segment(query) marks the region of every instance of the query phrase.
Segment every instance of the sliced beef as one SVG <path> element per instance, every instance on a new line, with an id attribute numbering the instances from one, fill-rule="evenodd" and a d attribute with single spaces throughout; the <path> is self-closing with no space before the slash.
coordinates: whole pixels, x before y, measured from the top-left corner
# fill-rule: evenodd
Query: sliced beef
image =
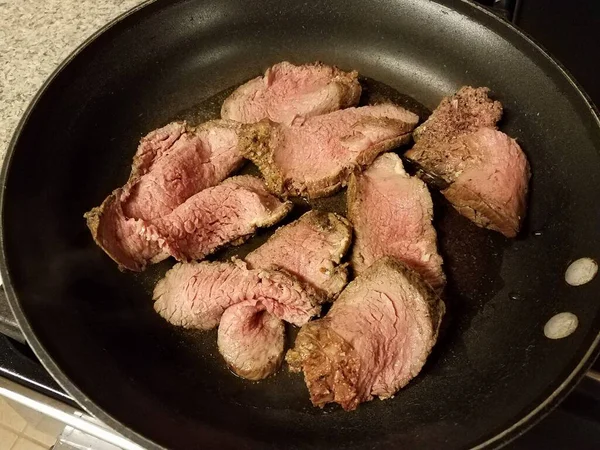
<path id="1" fill-rule="evenodd" d="M 225 244 L 243 240 L 252 235 L 258 228 L 271 226 L 279 221 L 290 211 L 292 206 L 290 202 L 283 202 L 267 192 L 263 183 L 260 179 L 250 176 L 240 176 L 227 179 L 219 185 L 204 190 L 191 197 L 169 214 L 154 221 L 140 221 L 139 232 L 148 240 L 156 242 L 162 250 L 180 260 L 187 261 L 203 258 Z"/>
<path id="2" fill-rule="evenodd" d="M 383 256 L 389 255 L 395 257 L 420 274 L 435 289 L 441 292 L 445 283 L 445 278 L 442 268 L 442 257 L 437 253 L 436 232 L 432 224 L 433 214 L 433 206 L 430 194 L 424 182 L 417 178 L 409 176 L 404 170 L 401 159 L 395 154 L 387 153 L 378 157 L 372 165 L 363 173 L 352 176 L 349 183 L 347 200 L 348 208 L 348 217 L 354 226 L 355 236 L 352 257 L 352 262 L 355 274 L 360 275 L 372 264 Z"/>
<path id="3" fill-rule="evenodd" d="M 258 77 L 241 86 L 222 104 L 221 117 L 245 123 L 253 123 L 266 119 L 276 122 L 289 123 L 297 116 L 311 116 L 325 114 L 343 108 L 356 105 L 362 95 L 357 72 L 344 72 L 336 68 L 319 63 L 296 66 L 288 62 L 282 62 L 268 69 L 263 76 Z"/>
<path id="4" fill-rule="evenodd" d="M 445 196 L 459 212 L 479 226 L 498 231 L 508 237 L 513 237 L 517 234 L 526 211 L 526 200 L 530 171 L 527 159 L 517 142 L 494 128 L 502 113 L 502 105 L 488 98 L 488 88 L 463 87 L 455 96 L 444 99 L 428 120 L 415 131 L 415 146 L 404 155 L 418 166 L 422 178 L 440 188 Z"/>
<path id="5" fill-rule="evenodd" d="M 337 214 L 312 210 L 306 213 L 299 219 L 285 226 L 281 227 L 271 236 L 267 242 L 254 251 L 247 255 L 245 259 L 252 268 L 282 268 L 321 291 L 328 297 L 333 299 L 338 295 L 346 284 L 348 275 L 346 265 L 340 263 L 351 243 L 352 237 L 352 228 L 348 221 Z"/>
<path id="6" fill-rule="evenodd" d="M 442 142 L 449 142 L 462 134 L 475 131 L 485 127 L 495 127 L 502 115 L 502 106 L 500 102 L 491 100 L 488 95 L 490 89 L 486 87 L 475 88 L 468 86 L 464 86 L 457 93 L 450 97 L 445 97 L 427 120 L 414 131 L 413 136 L 415 143 L 419 146 L 430 146 Z"/>
<path id="7" fill-rule="evenodd" d="M 182 135 L 186 133 L 187 127 L 186 122 L 172 122 L 163 127 L 152 131 L 141 139 L 135 155 L 134 155 L 130 179 L 136 179 L 148 172 L 153 163 L 170 150 L 175 143 Z"/>
<path id="8" fill-rule="evenodd" d="M 348 275 L 346 265 L 339 265 L 350 245 L 352 237 L 351 227 L 346 219 L 336 214 L 321 212 L 312 210 L 306 213 L 299 219 L 277 230 L 266 243 L 245 257 L 249 267 L 256 269 L 282 269 L 315 288 L 324 298 L 333 299 L 338 295 L 346 284 Z M 227 363 L 238 375 L 252 380 L 265 378 L 277 370 L 283 358 L 283 330 L 283 322 L 269 313 L 261 302 L 254 301 L 232 306 L 223 315 L 219 328 L 219 350 Z"/>
<path id="9" fill-rule="evenodd" d="M 85 214 L 88 226 L 96 243 L 118 264 L 120 269 L 128 269 L 134 271 L 142 271 L 150 261 L 157 262 L 169 256 L 162 252 L 157 242 L 150 242 L 139 234 L 140 220 L 126 217 L 122 209 L 122 189 L 120 188 L 114 192 L 99 206 Z"/>
<path id="10" fill-rule="evenodd" d="M 168 256 L 161 252 L 157 243 L 149 242 L 139 236 L 140 219 L 153 220 L 168 214 L 194 194 L 220 182 L 241 165 L 242 158 L 237 149 L 239 123 L 217 119 L 194 128 L 182 122 L 175 122 L 150 133 L 142 139 L 135 156 L 129 181 L 123 187 L 116 190 L 98 207 L 85 214 L 88 226 L 96 243 L 123 269 L 142 271 L 148 263 Z"/>
<path id="11" fill-rule="evenodd" d="M 476 132 L 465 135 L 455 142 L 450 149 L 442 150 L 445 152 L 464 155 L 465 162 L 458 165 L 456 171 L 452 176 L 448 187 L 441 191 L 458 212 L 481 227 L 497 231 L 508 237 L 516 237 L 526 213 L 526 200 L 530 175 L 530 170 L 527 158 L 516 141 L 500 131 L 488 128 L 484 128 Z"/>
<path id="12" fill-rule="evenodd" d="M 159 140 L 164 134 L 155 132 L 143 139 L 135 157 L 132 172 L 134 176 L 125 189 L 129 193 L 123 204 L 123 210 L 128 217 L 151 220 L 167 215 L 194 194 L 219 183 L 241 166 L 243 160 L 237 148 L 239 124 L 231 121 L 215 120 L 203 124 L 195 128 L 185 126 L 185 130 L 167 149 L 165 144 L 172 140 L 173 134 L 168 134 L 165 140 Z"/>
<path id="13" fill-rule="evenodd" d="M 271 191 L 280 195 L 304 196 L 315 198 L 330 195 L 345 185 L 351 172 L 358 168 L 368 165 L 381 153 L 407 142 L 410 138 L 410 133 L 418 121 L 418 116 L 398 106 L 389 104 L 355 108 L 350 108 L 319 116 L 306 118 L 298 118 L 288 125 L 265 122 L 243 126 L 240 138 L 240 149 L 243 155 L 251 160 L 259 167 Z"/>
<path id="14" fill-rule="evenodd" d="M 210 329 L 217 325 L 223 313 L 227 308 L 240 302 L 253 300 L 261 303 L 264 308 L 275 317 L 300 326 L 304 324 L 321 310 L 318 305 L 324 300 L 312 287 L 301 282 L 293 276 L 282 271 L 256 269 L 251 271 L 242 261 L 235 260 L 231 262 L 200 262 L 176 264 L 156 285 L 153 296 L 155 310 L 170 323 L 187 328 Z"/>
<path id="15" fill-rule="evenodd" d="M 375 263 L 360 276 L 349 284 L 324 318 L 307 324 L 299 332 L 294 349 L 289 351 L 286 357 L 292 371 L 304 371 L 305 379 L 313 404 L 321 407 L 330 402 L 339 403 L 345 410 L 353 410 L 361 403 L 376 397 L 383 399 L 390 398 L 420 372 L 437 338 L 439 328 L 445 309 L 444 304 L 426 282 L 416 273 L 392 257 L 384 257 Z"/>
<path id="16" fill-rule="evenodd" d="M 263 379 L 277 371 L 283 359 L 284 351 L 285 331 L 284 322 L 268 312 L 263 302 L 256 300 L 249 300 L 230 306 L 222 315 L 218 330 L 218 349 L 228 365 L 238 376 L 251 380 L 258 380 Z"/>

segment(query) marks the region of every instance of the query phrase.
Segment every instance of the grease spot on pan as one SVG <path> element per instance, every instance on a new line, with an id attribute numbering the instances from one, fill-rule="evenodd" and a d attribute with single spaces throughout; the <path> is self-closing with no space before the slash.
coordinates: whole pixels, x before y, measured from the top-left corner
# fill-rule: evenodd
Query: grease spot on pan
<path id="1" fill-rule="evenodd" d="M 598 271 L 598 264 L 594 259 L 585 257 L 576 260 L 570 264 L 565 273 L 565 281 L 572 286 L 581 286 L 591 281 L 596 275 Z"/>
<path id="2" fill-rule="evenodd" d="M 572 334 L 578 328 L 578 319 L 575 314 L 568 312 L 563 312 L 558 314 L 557 314 L 548 320 L 544 327 L 544 333 L 547 338 L 552 339 L 562 339 Z"/>

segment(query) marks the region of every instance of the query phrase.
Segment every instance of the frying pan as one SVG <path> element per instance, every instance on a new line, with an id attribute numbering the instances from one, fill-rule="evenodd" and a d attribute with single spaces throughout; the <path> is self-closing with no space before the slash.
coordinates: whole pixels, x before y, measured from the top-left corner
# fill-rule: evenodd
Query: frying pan
<path id="1" fill-rule="evenodd" d="M 576 288 L 565 284 L 564 271 L 572 260 L 582 257 L 600 258 L 600 131 L 598 115 L 576 84 L 559 65 L 522 33 L 477 5 L 462 1 L 373 0 L 315 1 L 167 0 L 150 2 L 119 18 L 72 55 L 48 81 L 23 118 L 5 160 L 2 176 L 2 272 L 11 306 L 32 348 L 53 376 L 85 409 L 145 448 L 457 448 L 499 447 L 535 423 L 573 387 L 597 355 L 600 325 L 598 280 Z M 174 119 L 201 121 L 215 116 L 226 91 L 283 59 L 298 63 L 320 60 L 366 75 L 367 95 L 389 96 L 425 116 L 442 98 L 465 84 L 489 86 L 506 109 L 501 129 L 519 140 L 530 160 L 533 174 L 528 215 L 522 233 L 514 241 L 474 226 L 436 196 L 436 221 L 449 282 L 446 299 L 449 312 L 441 337 L 421 374 L 392 400 L 369 402 L 350 414 L 334 407 L 321 410 L 311 407 L 302 378 L 285 370 L 261 383 L 249 383 L 228 373 L 217 353 L 214 333 L 185 332 L 169 325 L 153 312 L 149 294 L 154 283 L 173 262 L 168 260 L 140 274 L 124 273 L 94 245 L 81 215 L 127 179 L 137 141 L 145 133 Z M 570 337 L 553 341 L 544 337 L 543 326 L 555 314 L 567 311 L 578 315 L 579 327 Z M 341 210 L 343 195 L 316 206 Z"/>

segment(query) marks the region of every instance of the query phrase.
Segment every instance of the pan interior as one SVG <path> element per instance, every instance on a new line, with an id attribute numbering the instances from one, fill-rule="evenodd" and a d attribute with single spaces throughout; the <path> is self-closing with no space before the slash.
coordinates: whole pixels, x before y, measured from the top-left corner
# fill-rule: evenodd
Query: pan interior
<path id="1" fill-rule="evenodd" d="M 378 1 L 295 2 L 157 1 L 121 21 L 89 45 L 53 79 L 29 116 L 10 156 L 3 194 L 2 237 L 6 269 L 16 297 L 11 301 L 35 335 L 33 344 L 39 355 L 47 351 L 47 362 L 60 368 L 55 374 L 69 387 L 78 386 L 77 399 L 114 427 L 115 421 L 165 447 L 185 449 L 219 444 L 240 449 L 271 444 L 277 447 L 350 447 L 468 448 L 501 433 L 545 401 L 575 369 L 599 334 L 598 280 L 574 289 L 564 282 L 564 271 L 571 260 L 585 256 L 600 259 L 600 207 L 600 135 L 596 118 L 561 71 L 527 41 L 485 13 L 462 2 Z M 436 223 L 448 278 L 447 315 L 439 341 L 421 374 L 392 400 L 369 402 L 350 414 L 332 406 L 322 410 L 311 407 L 302 378 L 284 371 L 258 384 L 242 380 L 228 372 L 216 351 L 215 334 L 184 331 L 171 327 L 153 312 L 149 295 L 155 282 L 174 262 L 166 261 L 141 274 L 121 273 L 93 242 L 81 216 L 127 179 L 138 139 L 147 132 L 177 118 L 198 122 L 216 117 L 226 91 L 283 59 L 298 63 L 320 60 L 362 73 L 369 100 L 391 97 L 424 117 L 441 99 L 466 84 L 489 86 L 506 108 L 501 130 L 518 139 L 529 158 L 533 172 L 528 215 L 523 232 L 514 241 L 478 228 L 460 216 L 434 192 Z M 579 328 L 571 337 L 553 342 L 544 337 L 543 326 L 550 317 L 566 310 L 579 316 Z M 316 207 L 343 212 L 343 194 L 318 202 Z M 217 257 L 245 254 L 248 246 L 222 252 Z M 249 245 L 259 245 L 269 234 L 263 231 Z M 309 207 L 300 201 L 292 218 Z M 148 448 L 155 445 L 138 437 Z"/>

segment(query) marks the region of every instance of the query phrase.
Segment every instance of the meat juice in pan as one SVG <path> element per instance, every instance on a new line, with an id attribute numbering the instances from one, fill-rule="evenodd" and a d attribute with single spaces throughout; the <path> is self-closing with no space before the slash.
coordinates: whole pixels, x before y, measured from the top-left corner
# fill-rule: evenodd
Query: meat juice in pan
<path id="1" fill-rule="evenodd" d="M 444 268 L 448 281 L 444 296 L 447 306 L 446 316 L 436 345 L 420 375 L 396 395 L 401 396 L 426 375 L 434 375 L 444 364 L 444 360 L 451 357 L 445 344 L 446 340 L 461 341 L 461 334 L 467 329 L 476 312 L 474 304 L 480 307 L 504 286 L 499 271 L 502 260 L 498 257 L 510 242 L 500 234 L 481 229 L 457 213 L 437 191 L 430 190 L 434 203 L 434 221 L 438 234 L 439 251 L 444 259 Z M 342 410 L 338 406 L 330 405 L 321 410 L 311 405 L 302 374 L 291 374 L 285 365 L 274 375 L 258 382 L 253 382 L 239 378 L 227 368 L 217 348 L 216 329 L 206 332 L 173 327 L 157 315 L 157 321 L 175 335 L 188 359 L 194 362 L 188 370 L 203 373 L 197 379 L 199 389 L 208 389 L 231 403 L 258 408 L 291 409 L 311 414 L 319 414 Z M 259 230 L 256 235 L 240 246 L 229 246 L 207 257 L 206 260 L 226 260 L 236 255 L 241 258 L 264 243 L 277 227 L 290 223 L 311 209 L 335 212 L 346 217 L 346 189 L 334 195 L 310 201 L 300 198 L 291 198 L 295 207 L 285 219 L 274 227 Z M 359 106 L 391 101 L 419 115 L 422 123 L 432 111 L 412 98 L 385 84 L 362 76 L 360 80 L 363 90 Z M 222 102 L 239 86 L 233 86 L 164 121 L 185 120 L 194 125 L 220 117 Z M 149 300 L 156 283 L 175 262 L 170 258 L 162 263 L 149 266 L 144 272 L 132 274 L 147 292 Z M 290 348 L 299 329 L 286 323 L 286 348 Z M 248 161 L 238 173 L 260 176 L 258 169 Z M 377 407 L 378 401 L 361 405 L 361 409 Z M 414 173 L 409 164 L 405 164 L 408 172 Z M 399 154 L 408 149 L 410 145 L 400 150 Z M 325 304 L 323 315 L 329 309 Z"/>

